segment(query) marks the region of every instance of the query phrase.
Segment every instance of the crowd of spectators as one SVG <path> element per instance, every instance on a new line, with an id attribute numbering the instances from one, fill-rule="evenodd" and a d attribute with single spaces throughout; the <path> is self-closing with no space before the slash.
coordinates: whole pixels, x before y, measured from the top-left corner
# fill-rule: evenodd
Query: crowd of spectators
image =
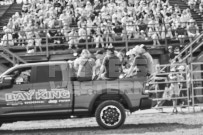
<path id="1" fill-rule="evenodd" d="M 92 1 L 84 0 L 25 0 L 23 4 L 22 11 L 21 13 L 17 13 L 9 20 L 8 25 L 4 27 L 5 34 L 1 41 L 1 45 L 11 45 L 25 46 L 28 52 L 34 46 L 41 46 L 41 43 L 48 38 L 48 43 L 61 44 L 68 44 L 70 49 L 74 46 L 76 47 L 87 42 L 93 42 L 96 44 L 95 48 L 102 47 L 106 47 L 111 46 L 114 41 L 123 40 L 149 40 L 153 41 L 152 47 L 160 46 L 160 39 L 172 38 L 179 39 L 181 44 L 184 44 L 184 38 L 188 35 L 191 39 L 199 34 L 198 28 L 191 16 L 190 9 L 188 9 L 181 11 L 177 4 L 173 7 L 169 5 L 168 0 L 129 0 L 128 2 L 124 0 L 105 0 L 101 1 L 97 0 Z M 8 33 L 12 34 L 12 38 Z M 6 40 L 13 40 L 9 42 Z"/>
<path id="2" fill-rule="evenodd" d="M 14 1 L 15 0 L 0 0 L 0 5 L 11 5 Z"/>

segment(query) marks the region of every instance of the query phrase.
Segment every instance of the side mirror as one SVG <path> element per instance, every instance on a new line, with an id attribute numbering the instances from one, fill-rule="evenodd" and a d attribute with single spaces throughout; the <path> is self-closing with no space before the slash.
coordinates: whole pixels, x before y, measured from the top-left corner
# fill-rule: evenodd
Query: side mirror
<path id="1" fill-rule="evenodd" d="M 3 87 L 8 87 L 12 86 L 13 80 L 13 76 L 2 76 L 4 77 L 0 78 L 0 85 L 1 89 Z"/>

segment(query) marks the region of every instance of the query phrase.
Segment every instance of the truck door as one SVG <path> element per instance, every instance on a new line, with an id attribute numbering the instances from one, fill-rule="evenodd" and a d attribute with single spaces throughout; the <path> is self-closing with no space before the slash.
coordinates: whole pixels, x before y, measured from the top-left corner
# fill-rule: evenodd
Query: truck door
<path id="1" fill-rule="evenodd" d="M 36 66 L 34 70 L 35 70 L 35 81 L 33 84 L 33 88 L 37 91 L 36 96 L 34 100 L 39 103 L 34 104 L 34 107 L 36 111 L 35 113 L 61 113 L 66 113 L 71 111 L 71 103 L 72 99 L 71 94 L 71 89 L 68 84 L 69 80 L 68 79 L 68 74 L 67 72 L 68 68 L 66 64 L 62 65 L 50 65 Z"/>
<path id="2" fill-rule="evenodd" d="M 28 114 L 33 114 L 34 111 L 33 102 L 34 91 L 32 89 L 32 81 L 33 75 L 32 77 L 33 72 L 31 67 L 21 67 L 13 70 L 1 78 L 0 89 L 0 115 L 5 117 L 8 116 L 14 115 L 17 116 L 21 115 L 25 116 L 25 114 L 30 115 Z"/>

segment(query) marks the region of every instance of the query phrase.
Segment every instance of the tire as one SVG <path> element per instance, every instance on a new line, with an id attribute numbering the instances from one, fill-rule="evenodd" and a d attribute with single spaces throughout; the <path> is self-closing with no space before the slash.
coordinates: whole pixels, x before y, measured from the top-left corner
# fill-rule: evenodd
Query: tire
<path id="1" fill-rule="evenodd" d="M 95 114 L 96 120 L 99 126 L 105 129 L 114 129 L 118 128 L 124 124 L 126 117 L 125 109 L 124 109 L 123 105 L 116 101 L 112 100 L 107 100 L 109 101 L 105 101 L 100 104 L 97 108 Z M 107 114 L 104 114 L 105 113 Z"/>

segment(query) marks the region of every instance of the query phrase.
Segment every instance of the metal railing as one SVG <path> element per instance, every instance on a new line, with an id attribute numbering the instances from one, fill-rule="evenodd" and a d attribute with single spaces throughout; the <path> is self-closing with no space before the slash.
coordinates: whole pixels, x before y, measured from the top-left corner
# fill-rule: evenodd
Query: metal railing
<path id="1" fill-rule="evenodd" d="M 82 37 L 80 36 L 84 36 L 85 37 L 84 41 L 86 42 L 82 43 L 78 42 L 77 44 L 83 46 L 85 45 L 85 48 L 88 49 L 90 44 L 91 45 L 96 44 L 96 42 L 92 39 L 91 41 L 92 36 L 99 36 L 104 39 L 106 38 L 106 39 L 110 38 L 109 41 L 103 41 L 104 44 L 111 43 L 115 44 L 116 43 L 124 43 L 127 50 L 128 50 L 129 46 L 129 44 L 137 42 L 146 42 L 150 41 L 151 42 L 153 41 L 152 37 L 151 37 L 153 34 L 157 38 L 153 40 L 161 40 L 162 40 L 167 47 L 167 39 L 171 37 L 167 37 L 167 32 L 171 32 L 172 35 L 172 30 L 170 31 L 167 30 L 165 24 L 163 26 L 165 27 L 164 30 L 158 30 L 158 24 L 153 24 L 155 25 L 145 25 L 144 24 L 145 28 L 144 30 L 139 29 L 139 27 L 144 25 L 120 25 L 119 27 L 123 29 L 123 32 L 119 33 L 113 32 L 113 26 L 92 27 L 84 27 L 85 33 L 84 35 L 73 36 L 69 36 L 68 33 L 72 30 L 70 29 L 75 29 L 74 31 L 78 32 L 80 28 L 71 28 L 71 27 L 67 30 L 65 30 L 61 27 L 56 29 L 34 29 L 27 31 L 14 31 L 9 33 L 12 34 L 17 34 L 21 32 L 23 33 L 29 32 L 33 33 L 41 31 L 43 33 L 40 33 L 45 35 L 39 37 L 42 38 L 40 39 L 45 40 L 45 45 L 48 47 L 50 43 L 49 40 L 59 38 L 63 38 L 67 41 L 63 43 L 60 43 L 60 45 L 67 45 L 69 40 L 67 39 L 73 39 L 71 38 L 77 39 Z M 90 29 L 98 29 L 103 30 L 109 33 L 98 34 L 94 34 L 96 35 L 89 34 Z M 55 31 L 53 30 L 57 31 L 57 30 L 64 34 L 63 36 L 56 36 L 48 37 L 47 34 L 50 31 Z M 7 35 L 7 39 L 2 41 L 5 46 L 9 46 L 9 41 L 13 42 L 8 39 L 9 32 L 5 33 L 1 32 L 0 35 L 4 35 L 5 34 Z M 25 33 L 25 39 L 18 39 L 16 43 L 14 44 L 19 44 L 20 42 L 18 41 L 23 40 L 26 42 L 29 40 L 33 40 L 37 38 L 28 38 Z M 152 33 L 150 37 L 149 27 L 153 27 L 151 28 L 155 30 L 151 32 Z M 178 38 L 177 35 L 173 35 L 177 41 Z M 128 30 L 129 27 L 131 27 L 131 30 Z M 183 35 L 187 35 L 185 29 L 185 34 Z M 14 43 L 14 39 L 12 39 L 13 41 Z M 48 51 L 48 50 L 49 49 L 45 50 Z M 138 36 L 140 37 L 135 37 Z"/>
<path id="2" fill-rule="evenodd" d="M 203 64 L 202 62 L 194 62 L 196 63 L 191 63 L 191 84 L 192 94 L 191 92 L 192 103 L 193 111 L 195 111 L 195 106 L 199 106 L 202 107 L 203 105 L 203 72 L 202 68 Z M 200 68 L 196 68 L 197 65 Z"/>
<path id="3" fill-rule="evenodd" d="M 190 94 L 191 92 L 189 82 L 190 84 L 190 78 L 187 77 L 190 72 L 190 71 L 186 63 L 181 63 L 183 64 L 169 64 L 161 65 L 160 64 L 159 69 L 156 73 L 156 78 L 153 79 L 155 80 L 151 82 L 150 81 L 149 86 L 154 86 L 154 89 L 150 90 L 149 89 L 149 93 L 153 94 L 155 97 L 151 99 L 156 102 L 157 105 L 161 104 L 159 105 L 161 106 L 156 106 L 156 108 L 163 108 L 172 107 L 170 106 L 163 106 L 163 101 L 184 100 L 185 104 L 177 104 L 176 107 L 181 107 L 179 108 L 186 107 L 188 108 L 188 111 L 191 111 L 189 110 L 191 99 Z M 160 69 L 164 67 L 171 68 L 175 68 L 176 70 L 176 71 L 170 72 L 161 72 L 161 70 Z M 184 69 L 182 71 L 178 71 L 177 70 L 181 65 Z M 169 75 L 170 76 L 175 76 L 178 78 L 174 79 L 170 79 Z M 178 93 L 180 94 L 172 95 L 177 92 Z M 164 87 L 165 88 L 160 88 L 160 87 Z M 160 77 L 161 75 L 161 79 Z"/>
<path id="4" fill-rule="evenodd" d="M 174 56 L 176 57 L 172 60 L 172 64 L 174 64 L 176 61 L 176 59 L 180 59 L 181 61 L 179 62 L 184 62 L 184 61 L 188 63 L 188 64 L 192 62 L 192 61 L 196 59 L 191 58 L 193 57 L 193 53 L 199 49 L 203 44 L 203 42 L 201 42 L 203 39 L 203 33 L 201 33 L 198 37 L 194 38 L 196 39 L 194 40 L 183 48 L 177 56 Z M 161 70 L 162 71 L 164 71 L 167 67 L 168 66 L 163 66 Z M 153 79 L 154 75 L 157 75 L 155 74 L 153 74 L 149 80 L 150 82 Z M 189 58 L 190 58 L 190 60 L 186 60 Z"/>

